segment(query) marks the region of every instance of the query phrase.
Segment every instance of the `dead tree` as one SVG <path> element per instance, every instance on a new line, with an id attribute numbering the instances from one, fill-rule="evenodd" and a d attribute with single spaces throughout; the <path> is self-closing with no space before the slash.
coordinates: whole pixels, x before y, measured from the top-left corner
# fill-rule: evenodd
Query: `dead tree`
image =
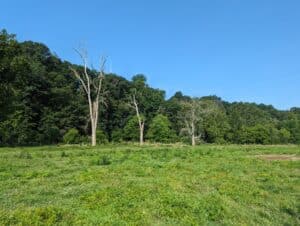
<path id="1" fill-rule="evenodd" d="M 103 81 L 105 77 L 104 69 L 105 69 L 106 58 L 102 57 L 100 61 L 100 68 L 96 75 L 88 72 L 87 63 L 87 55 L 86 51 L 82 50 L 75 50 L 79 55 L 83 62 L 84 70 L 83 68 L 83 73 L 78 72 L 74 67 L 70 67 L 71 71 L 73 72 L 75 76 L 80 82 L 86 94 L 88 102 L 89 107 L 89 111 L 91 126 L 91 142 L 92 146 L 96 146 L 96 134 L 99 116 L 99 103 L 103 103 L 104 99 L 103 98 Z"/>
<path id="2" fill-rule="evenodd" d="M 143 145 L 144 141 L 144 129 L 145 121 L 144 119 L 140 114 L 138 103 L 136 99 L 136 95 L 134 92 L 131 96 L 131 105 L 135 110 L 138 121 L 139 127 L 139 133 L 140 131 L 139 137 L 140 145 Z"/>
<path id="3" fill-rule="evenodd" d="M 195 100 L 190 101 L 192 102 L 183 102 L 182 105 L 182 117 L 184 125 L 184 127 L 182 130 L 182 132 L 187 132 L 187 133 L 190 137 L 192 146 L 195 146 L 196 142 L 196 139 L 199 139 L 201 136 L 200 131 L 198 131 L 199 123 L 201 120 L 201 118 L 199 114 L 199 110 L 197 104 Z"/>
<path id="4" fill-rule="evenodd" d="M 181 117 L 183 121 L 184 125 L 182 132 L 187 132 L 191 139 L 191 143 L 193 147 L 194 146 L 196 145 L 196 140 L 201 138 L 201 128 L 203 123 L 203 119 L 206 115 L 210 114 L 216 110 L 216 107 L 214 103 L 207 102 L 200 100 L 197 98 L 193 98 L 192 100 L 188 101 L 182 102 L 182 113 Z"/>

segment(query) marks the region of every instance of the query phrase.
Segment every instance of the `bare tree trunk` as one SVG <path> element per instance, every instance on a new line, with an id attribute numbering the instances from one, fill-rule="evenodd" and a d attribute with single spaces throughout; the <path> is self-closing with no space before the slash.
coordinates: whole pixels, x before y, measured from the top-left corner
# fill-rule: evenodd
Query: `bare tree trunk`
<path id="1" fill-rule="evenodd" d="M 91 135 L 92 139 L 92 146 L 96 146 L 96 129 L 95 122 L 93 122 L 91 123 L 92 127 Z"/>
<path id="2" fill-rule="evenodd" d="M 136 113 L 136 117 L 137 115 L 139 125 L 140 137 L 140 145 L 143 145 L 144 141 L 144 121 L 140 115 L 137 101 L 136 100 L 135 95 L 132 95 L 132 102 L 134 106 Z"/>
<path id="3" fill-rule="evenodd" d="M 72 70 L 75 76 L 81 83 L 85 92 L 86 92 L 88 101 L 90 118 L 91 124 L 91 144 L 92 146 L 96 146 L 96 134 L 98 122 L 99 106 L 100 95 L 102 94 L 102 84 L 104 77 L 104 69 L 106 61 L 107 60 L 103 57 L 101 60 L 100 65 L 100 70 L 98 74 L 95 78 L 88 74 L 87 65 L 87 57 L 85 52 L 81 52 L 77 50 L 75 51 L 79 54 L 83 61 L 84 65 L 84 71 L 83 75 L 80 75 L 77 71 L 77 70 L 71 67 L 70 69 Z M 92 99 L 92 93 L 96 94 L 96 97 Z M 93 91 L 91 89 L 92 87 Z"/>
<path id="4" fill-rule="evenodd" d="M 144 141 L 144 137 L 143 139 L 144 133 L 144 124 L 142 124 L 140 128 L 140 145 L 143 145 Z"/>
<path id="5" fill-rule="evenodd" d="M 201 104 L 200 100 L 196 98 L 193 98 L 192 101 L 188 101 L 182 102 L 183 112 L 183 117 L 185 125 L 185 128 L 182 129 L 184 129 L 188 132 L 189 138 L 191 142 L 191 145 L 194 146 L 196 145 L 198 139 L 201 139 L 201 131 L 200 124 L 202 121 L 203 114 L 211 112 L 211 110 L 203 110 Z"/>
<path id="6" fill-rule="evenodd" d="M 194 122 L 192 122 L 191 127 L 191 134 L 192 142 L 192 146 L 195 146 L 195 142 L 196 144 L 195 139 L 195 133 Z"/>
<path id="7" fill-rule="evenodd" d="M 193 134 L 191 138 L 192 138 L 192 146 L 195 146 L 195 136 Z"/>
<path id="8" fill-rule="evenodd" d="M 99 101 L 97 97 L 96 99 L 93 103 L 92 101 L 92 107 L 91 122 L 91 126 L 92 126 L 91 130 L 92 134 L 91 133 L 92 139 L 92 146 L 96 146 L 96 135 L 98 120 L 98 105 L 99 107 L 98 101 Z"/>
<path id="9" fill-rule="evenodd" d="M 139 113 L 138 109 L 137 107 L 137 111 L 136 111 L 139 124 L 140 136 L 140 145 L 143 145 L 144 141 L 144 137 L 143 139 L 144 133 L 144 122 L 141 117 Z"/>
<path id="10" fill-rule="evenodd" d="M 195 112 L 193 108 L 192 112 L 192 116 L 191 129 L 192 144 L 192 146 L 195 146 L 195 142 L 196 144 L 195 139 L 195 122 L 194 124 L 195 118 Z"/>

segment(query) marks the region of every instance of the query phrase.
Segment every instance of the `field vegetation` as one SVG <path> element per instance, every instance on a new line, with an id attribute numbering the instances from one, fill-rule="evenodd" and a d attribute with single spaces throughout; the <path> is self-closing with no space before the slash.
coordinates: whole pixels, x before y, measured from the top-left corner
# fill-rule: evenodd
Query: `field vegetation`
<path id="1" fill-rule="evenodd" d="M 293 145 L 278 146 L 232 145 L 225 146 L 205 145 L 195 147 L 180 145 L 146 145 L 142 147 L 135 145 L 107 145 L 94 147 L 86 146 L 53 146 L 17 148 L 0 148 L 0 225 L 169 225 L 299 225 L 300 164 L 299 160 L 300 150 L 299 146 Z M 273 158 L 267 158 L 271 153 Z"/>

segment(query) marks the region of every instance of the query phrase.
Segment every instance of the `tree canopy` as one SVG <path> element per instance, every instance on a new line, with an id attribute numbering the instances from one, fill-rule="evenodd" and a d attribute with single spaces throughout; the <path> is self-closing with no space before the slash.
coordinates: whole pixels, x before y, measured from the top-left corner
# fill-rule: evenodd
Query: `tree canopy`
<path id="1" fill-rule="evenodd" d="M 2 30 L 0 34 L 0 145 L 32 145 L 55 144 L 64 141 L 64 137 L 70 136 L 70 131 L 76 135 L 76 142 L 83 137 L 89 137 L 91 132 L 87 102 L 80 83 L 72 74 L 70 67 L 74 68 L 79 72 L 83 70 L 82 66 L 73 64 L 62 60 L 50 51 L 46 45 L 30 41 L 19 42 L 14 35 Z M 141 74 L 133 76 L 131 81 L 115 74 L 106 74 L 104 89 L 108 91 L 105 97 L 106 105 L 100 109 L 100 119 L 98 125 L 103 137 L 109 141 L 135 141 L 139 138 L 138 127 L 134 112 L 128 105 L 128 98 L 133 91 L 137 89 L 136 98 L 139 104 L 140 111 L 145 120 L 145 130 L 146 140 L 162 142 L 185 140 L 182 131 L 185 127 L 182 115 L 188 106 L 181 103 L 190 103 L 194 98 L 184 95 L 180 92 L 175 93 L 170 99 L 165 99 L 165 91 L 148 86 L 146 76 Z M 197 128 L 199 132 L 199 138 L 202 142 L 213 143 L 239 143 L 246 144 L 250 143 L 267 144 L 290 143 L 300 143 L 300 108 L 295 107 L 287 111 L 280 111 L 269 105 L 239 102 L 229 103 L 216 96 L 196 98 L 203 103 L 197 107 L 197 112 L 205 112 L 205 109 L 211 109 L 208 114 L 198 115 Z M 90 73 L 97 73 L 91 69 Z"/>

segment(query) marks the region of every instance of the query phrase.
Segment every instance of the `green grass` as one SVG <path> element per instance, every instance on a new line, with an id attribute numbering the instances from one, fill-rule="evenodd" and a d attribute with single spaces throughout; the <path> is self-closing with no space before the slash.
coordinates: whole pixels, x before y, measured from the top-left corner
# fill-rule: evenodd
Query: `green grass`
<path id="1" fill-rule="evenodd" d="M 254 155 L 271 153 L 300 155 L 300 146 L 219 146 L 207 145 L 194 148 L 186 146 L 116 146 L 110 145 L 96 148 L 75 146 L 20 148 L 0 148 L 0 225 L 121 225 L 300 225 L 300 161 L 270 161 L 259 159 Z"/>

